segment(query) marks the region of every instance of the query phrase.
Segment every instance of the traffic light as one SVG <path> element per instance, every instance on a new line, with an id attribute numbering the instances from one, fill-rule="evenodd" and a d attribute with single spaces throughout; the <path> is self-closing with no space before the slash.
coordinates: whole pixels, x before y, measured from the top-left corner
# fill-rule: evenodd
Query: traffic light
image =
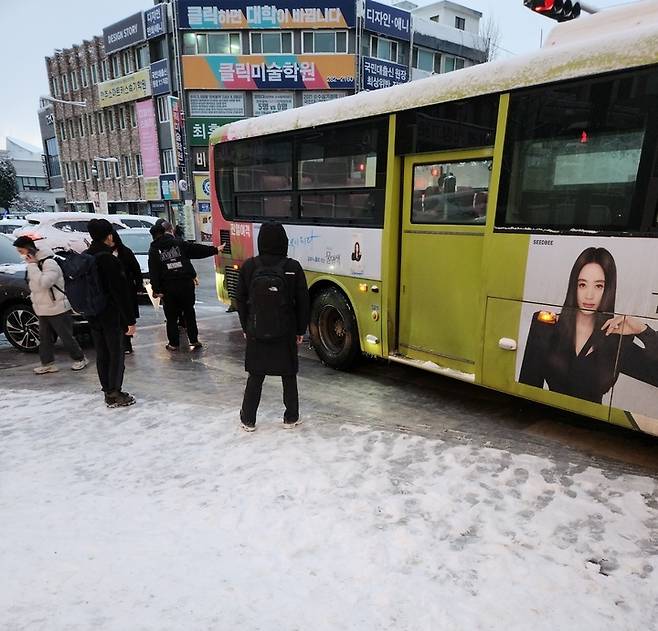
<path id="1" fill-rule="evenodd" d="M 556 20 L 560 22 L 567 21 L 578 17 L 581 12 L 581 7 L 579 2 L 570 0 L 524 0 L 524 5 L 537 13 Z"/>

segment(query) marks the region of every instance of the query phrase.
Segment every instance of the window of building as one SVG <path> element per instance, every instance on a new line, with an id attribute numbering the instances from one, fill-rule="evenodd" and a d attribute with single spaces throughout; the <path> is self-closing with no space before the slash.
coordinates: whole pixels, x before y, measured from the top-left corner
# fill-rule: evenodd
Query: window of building
<path id="1" fill-rule="evenodd" d="M 101 81 L 106 81 L 110 79 L 111 78 L 110 73 L 109 61 L 106 59 L 101 62 L 100 71 L 101 69 Z"/>
<path id="2" fill-rule="evenodd" d="M 122 70 L 121 63 L 120 54 L 116 54 L 111 57 L 112 77 L 114 78 L 118 78 L 122 76 Z"/>
<path id="3" fill-rule="evenodd" d="M 250 32 L 251 48 L 251 54 L 270 54 L 293 53 L 293 37 L 291 32 L 282 31 L 280 32 Z"/>
<path id="4" fill-rule="evenodd" d="M 174 154 L 172 149 L 167 149 L 162 151 L 162 155 L 163 173 L 172 173 L 176 171 L 176 167 L 174 158 Z"/>
<path id="5" fill-rule="evenodd" d="M 441 54 L 431 50 L 415 46 L 413 47 L 412 62 L 412 67 L 431 73 L 440 73 L 441 69 Z"/>
<path id="6" fill-rule="evenodd" d="M 66 126 L 64 122 L 59 122 L 58 125 L 59 137 L 61 141 L 66 141 L 67 139 L 67 135 Z"/>
<path id="7" fill-rule="evenodd" d="M 465 18 L 457 16 L 455 16 L 455 28 L 461 30 L 465 30 L 466 23 Z"/>
<path id="8" fill-rule="evenodd" d="M 47 165 L 49 177 L 56 177 L 61 175 L 61 169 L 59 159 L 59 150 L 56 138 L 53 137 L 46 139 Z"/>
<path id="9" fill-rule="evenodd" d="M 69 88 L 68 79 L 67 77 L 64 73 L 62 76 L 61 74 L 62 87 L 62 91 L 65 95 L 69 92 Z"/>
<path id="10" fill-rule="evenodd" d="M 51 94 L 53 97 L 57 97 L 60 95 L 59 82 L 58 78 L 56 77 L 51 77 L 50 84 L 51 90 Z"/>
<path id="11" fill-rule="evenodd" d="M 141 154 L 136 154 L 134 158 L 135 162 L 135 173 L 138 177 L 143 175 L 143 170 L 142 159 Z"/>
<path id="12" fill-rule="evenodd" d="M 123 74 L 126 75 L 131 74 L 134 70 L 134 56 L 133 52 L 129 49 L 122 52 L 122 62 Z"/>
<path id="13" fill-rule="evenodd" d="M 126 127 L 126 112 L 125 107 L 120 107 L 119 110 L 119 125 L 122 130 L 127 128 Z"/>
<path id="14" fill-rule="evenodd" d="M 80 70 L 81 85 L 85 88 L 88 87 L 89 83 L 88 76 L 88 72 L 86 67 L 82 67 Z"/>
<path id="15" fill-rule="evenodd" d="M 655 184 L 655 150 L 658 133 L 653 123 L 658 73 L 655 69 L 634 71 L 520 91 L 511 95 L 502 166 L 496 226 L 514 227 L 520 230 L 598 230 L 610 232 L 649 230 L 656 213 L 656 197 L 648 193 Z"/>
<path id="16" fill-rule="evenodd" d="M 127 155 L 123 155 L 123 164 L 125 177 L 132 177 L 132 161 L 131 156 Z"/>
<path id="17" fill-rule="evenodd" d="M 79 88 L 77 71 L 72 71 L 70 74 L 71 90 L 76 92 Z"/>
<path id="18" fill-rule="evenodd" d="M 142 45 L 144 46 L 137 47 L 134 52 L 135 60 L 135 67 L 138 69 L 144 68 L 148 66 L 150 62 L 149 49 L 148 45 Z"/>
<path id="19" fill-rule="evenodd" d="M 83 138 L 85 136 L 84 121 L 84 117 L 80 117 L 77 119 L 78 133 L 79 137 Z"/>
<path id="20" fill-rule="evenodd" d="M 191 55 L 200 54 L 229 54 L 238 55 L 242 54 L 241 35 L 237 32 L 220 33 L 185 33 L 183 36 L 183 54 Z"/>
<path id="21" fill-rule="evenodd" d="M 110 163 L 106 161 L 102 161 L 103 167 L 103 175 L 105 179 L 109 179 L 111 176 Z"/>
<path id="22" fill-rule="evenodd" d="M 444 55 L 444 67 L 443 72 L 449 72 L 460 69 L 464 68 L 465 64 L 465 60 L 462 58 Z"/>
<path id="23" fill-rule="evenodd" d="M 113 108 L 110 108 L 105 111 L 106 116 L 106 120 L 108 132 L 111 132 L 115 130 L 115 120 Z"/>
<path id="24" fill-rule="evenodd" d="M 87 133 L 91 136 L 95 135 L 93 116 L 94 115 L 88 114 L 86 116 L 85 114 L 86 121 Z"/>
<path id="25" fill-rule="evenodd" d="M 79 167 L 78 162 L 73 162 L 73 171 L 76 182 L 80 180 L 80 171 Z"/>
<path id="26" fill-rule="evenodd" d="M 67 121 L 69 138 L 72 139 L 76 138 L 76 131 L 73 119 L 68 119 Z"/>
<path id="27" fill-rule="evenodd" d="M 71 181 L 71 172 L 69 163 L 65 163 L 64 168 L 65 166 L 65 172 L 66 180 L 70 182 Z"/>
<path id="28" fill-rule="evenodd" d="M 134 103 L 133 103 L 129 105 L 129 110 L 130 122 L 132 128 L 137 127 L 137 120 L 136 111 Z"/>
<path id="29" fill-rule="evenodd" d="M 35 191 L 48 190 L 48 181 L 46 178 L 36 177 L 17 177 L 16 182 L 17 188 L 19 192 L 28 191 Z"/>
<path id="30" fill-rule="evenodd" d="M 104 114 L 101 110 L 101 112 L 97 112 L 97 121 L 96 119 L 98 133 L 100 134 L 104 133 Z"/>
<path id="31" fill-rule="evenodd" d="M 348 44 L 347 31 L 329 31 L 319 30 L 317 31 L 305 31 L 302 35 L 302 39 L 303 53 L 348 53 L 347 42 Z"/>
<path id="32" fill-rule="evenodd" d="M 91 80 L 92 84 L 95 85 L 98 83 L 98 65 L 99 64 L 95 63 L 90 66 Z"/>
<path id="33" fill-rule="evenodd" d="M 117 161 L 112 163 L 113 164 L 114 174 L 115 178 L 120 178 L 121 176 L 121 167 L 120 162 L 118 159 Z"/>
<path id="34" fill-rule="evenodd" d="M 89 171 L 87 162 L 82 162 L 82 170 L 83 180 L 89 180 Z"/>
<path id="35" fill-rule="evenodd" d="M 370 47 L 369 56 L 396 63 L 405 63 L 400 52 L 398 42 L 380 36 L 370 35 Z"/>
<path id="36" fill-rule="evenodd" d="M 157 96 L 157 100 L 158 122 L 163 123 L 170 121 L 169 106 L 169 101 L 167 96 Z"/>

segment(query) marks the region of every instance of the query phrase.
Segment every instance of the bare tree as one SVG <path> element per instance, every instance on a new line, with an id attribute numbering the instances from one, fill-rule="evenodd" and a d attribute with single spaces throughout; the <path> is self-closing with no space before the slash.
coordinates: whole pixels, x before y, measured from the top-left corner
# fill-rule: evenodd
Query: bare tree
<path id="1" fill-rule="evenodd" d="M 22 213 L 37 212 L 43 212 L 51 210 L 44 199 L 40 198 L 29 199 L 18 194 L 11 202 L 11 211 Z"/>
<path id="2" fill-rule="evenodd" d="M 486 61 L 492 61 L 497 55 L 502 37 L 499 23 L 494 16 L 489 15 L 483 23 L 481 23 L 479 33 L 479 44 L 478 48 L 485 54 Z"/>

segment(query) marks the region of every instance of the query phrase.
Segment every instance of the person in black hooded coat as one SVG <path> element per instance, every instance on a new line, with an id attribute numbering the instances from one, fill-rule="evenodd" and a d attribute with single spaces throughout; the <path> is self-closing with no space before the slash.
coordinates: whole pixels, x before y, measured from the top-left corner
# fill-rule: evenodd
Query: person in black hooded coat
<path id="1" fill-rule="evenodd" d="M 304 273 L 298 261 L 287 258 L 288 240 L 284 227 L 279 223 L 270 222 L 262 225 L 258 237 L 259 256 L 248 259 L 241 268 L 237 288 L 237 307 L 243 332 L 246 339 L 245 369 L 249 374 L 240 415 L 243 428 L 248 431 L 255 429 L 256 415 L 261 395 L 263 381 L 266 375 L 281 376 L 283 385 L 283 395 L 285 407 L 284 426 L 293 427 L 299 423 L 299 411 L 296 375 L 298 371 L 298 360 L 297 347 L 301 343 L 309 322 L 309 293 Z M 259 266 L 273 268 L 284 261 L 283 269 L 287 283 L 289 310 L 286 326 L 288 332 L 282 337 L 271 340 L 256 339 L 251 322 L 250 289 L 253 275 Z"/>

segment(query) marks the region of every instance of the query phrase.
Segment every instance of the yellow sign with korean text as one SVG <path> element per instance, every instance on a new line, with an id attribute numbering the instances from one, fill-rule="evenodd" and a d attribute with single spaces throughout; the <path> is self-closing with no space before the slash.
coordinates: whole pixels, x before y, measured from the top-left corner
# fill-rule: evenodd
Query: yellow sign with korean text
<path id="1" fill-rule="evenodd" d="M 205 174 L 195 174 L 194 177 L 195 193 L 195 197 L 197 201 L 210 201 L 210 181 L 209 176 L 206 172 Z"/>
<path id="2" fill-rule="evenodd" d="M 151 95 L 150 69 L 145 68 L 136 72 L 123 77 L 103 82 L 98 84 L 98 88 L 99 102 L 101 107 L 106 107 L 147 97 Z"/>
<path id="3" fill-rule="evenodd" d="M 153 177 L 151 178 L 144 178 L 144 191 L 146 200 L 161 200 L 160 181 L 159 177 Z"/>

